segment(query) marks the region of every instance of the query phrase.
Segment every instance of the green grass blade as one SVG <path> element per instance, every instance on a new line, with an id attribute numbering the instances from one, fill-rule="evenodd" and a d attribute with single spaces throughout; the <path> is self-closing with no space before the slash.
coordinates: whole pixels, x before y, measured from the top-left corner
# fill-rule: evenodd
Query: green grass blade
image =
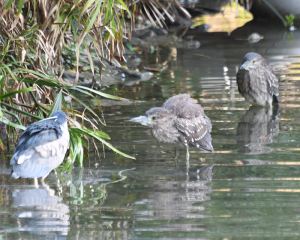
<path id="1" fill-rule="evenodd" d="M 1 106 L 2 105 L 6 107 L 14 110 L 23 114 L 24 115 L 31 117 L 35 119 L 40 120 L 45 119 L 40 117 L 39 117 L 35 115 L 29 113 L 19 109 L 8 104 L 3 102 L 1 102 Z"/>
<path id="2" fill-rule="evenodd" d="M 118 153 L 123 156 L 131 159 L 135 159 L 135 158 L 120 151 L 114 147 L 109 143 L 104 140 L 104 139 L 99 136 L 98 135 L 96 131 L 95 132 L 90 130 L 84 129 L 79 129 L 77 127 L 75 131 L 82 132 L 82 134 L 89 135 L 89 136 L 94 138 L 98 140 L 111 149 L 117 153 Z"/>
<path id="3" fill-rule="evenodd" d="M 14 0 L 9 0 L 5 7 L 6 11 L 7 10 L 11 7 L 12 3 Z"/>
<path id="4" fill-rule="evenodd" d="M 27 128 L 22 125 L 16 124 L 9 121 L 8 119 L 4 118 L 0 118 L 0 121 L 12 127 L 17 128 L 24 130 Z"/>
<path id="5" fill-rule="evenodd" d="M 69 128 L 74 132 L 78 134 L 88 135 L 86 136 L 90 137 L 94 135 L 98 137 L 106 139 L 110 139 L 110 138 L 107 133 L 97 130 L 96 131 L 88 129 L 85 129 L 74 127 Z"/>
<path id="6" fill-rule="evenodd" d="M 80 104 L 84 107 L 95 116 L 96 116 L 98 120 L 102 123 L 102 122 L 99 116 L 86 104 L 82 101 L 77 98 L 74 94 L 72 94 L 72 98 L 73 98 Z"/>
<path id="7" fill-rule="evenodd" d="M 99 1 L 99 3 L 98 1 L 95 9 L 93 13 L 91 19 L 90 17 L 89 23 L 86 28 L 85 31 L 87 33 L 89 32 L 93 25 L 96 19 L 96 18 L 98 15 L 99 14 L 102 1 Z"/>
<path id="8" fill-rule="evenodd" d="M 4 99 L 16 94 L 23 92 L 33 91 L 35 89 L 32 87 L 28 88 L 22 89 L 15 91 L 0 95 L 0 100 Z"/>
<path id="9" fill-rule="evenodd" d="M 116 96 L 104 93 L 93 89 L 82 86 L 76 86 L 76 88 L 86 89 L 86 90 L 98 95 L 109 99 L 118 100 L 129 100 L 127 99 Z"/>
<path id="10" fill-rule="evenodd" d="M 62 88 L 57 95 L 53 104 L 49 112 L 48 118 L 49 117 L 54 113 L 54 112 L 62 109 L 62 97 L 63 99 L 62 92 Z"/>
<path id="11" fill-rule="evenodd" d="M 4 109 L 1 109 L 0 107 L 0 117 L 3 118 L 4 116 L 3 117 L 3 112 L 4 112 L 16 118 L 16 119 L 20 125 L 22 125 L 21 121 L 18 116 L 18 115 L 8 111 Z"/>

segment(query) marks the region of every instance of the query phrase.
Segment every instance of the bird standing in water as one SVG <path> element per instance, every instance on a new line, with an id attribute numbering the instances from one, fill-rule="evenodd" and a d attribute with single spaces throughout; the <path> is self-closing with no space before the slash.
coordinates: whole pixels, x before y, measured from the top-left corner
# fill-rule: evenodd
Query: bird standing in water
<path id="1" fill-rule="evenodd" d="M 274 103 L 279 103 L 278 81 L 272 69 L 266 60 L 260 55 L 253 52 L 251 52 L 246 54 L 242 65 L 237 73 L 237 80 L 238 90 L 240 94 L 244 97 L 246 101 L 253 105 L 262 106 L 270 106 Z"/>
<path id="2" fill-rule="evenodd" d="M 213 151 L 213 147 L 211 143 L 212 139 L 210 134 L 212 126 L 209 118 L 204 113 L 204 111 L 200 105 L 196 103 L 191 99 L 189 94 L 180 94 L 170 98 L 164 103 L 162 107 L 158 107 L 148 110 L 144 116 L 137 117 L 129 120 L 135 122 L 139 122 L 143 125 L 151 127 L 153 135 L 158 141 L 169 143 L 181 143 L 187 148 L 187 165 L 189 158 L 189 152 L 188 150 L 189 146 L 194 146 L 202 150 L 211 152 Z"/>
<path id="3" fill-rule="evenodd" d="M 26 130 L 23 133 L 15 149 L 14 154 L 10 162 L 12 166 L 12 177 L 16 179 L 20 177 L 25 178 L 34 178 L 36 188 L 38 185 L 37 178 L 42 177 L 42 183 L 50 172 L 61 164 L 64 158 L 66 152 L 69 146 L 69 141 L 70 137 L 66 119 L 66 114 L 62 111 L 55 111 L 51 117 L 34 123 L 28 126 Z"/>

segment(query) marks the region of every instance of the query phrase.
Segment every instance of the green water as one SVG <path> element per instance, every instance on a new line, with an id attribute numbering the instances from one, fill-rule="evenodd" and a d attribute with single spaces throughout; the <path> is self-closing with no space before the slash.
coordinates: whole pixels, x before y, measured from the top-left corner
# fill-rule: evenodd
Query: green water
<path id="1" fill-rule="evenodd" d="M 188 49 L 172 47 L 162 47 L 152 54 L 144 52 L 138 55 L 143 61 L 139 68 L 163 66 L 166 70 L 156 74 L 151 80 L 131 83 L 125 82 L 110 88 L 107 92 L 138 101 L 135 105 L 102 107 L 107 125 L 102 129 L 110 135 L 112 144 L 119 149 L 136 157 L 136 161 L 121 158 L 119 163 L 112 152 L 106 148 L 104 155 L 99 144 L 100 159 L 92 148 L 84 169 L 75 168 L 71 175 L 65 174 L 57 177 L 52 172 L 45 181 L 50 186 L 34 189 L 31 180 L 10 180 L 9 162 L 12 152 L 5 156 L 6 162 L 2 161 L 0 193 L 0 239 L 187 239 L 299 239 L 300 229 L 300 170 L 299 166 L 300 92 L 300 32 L 288 33 L 282 28 L 261 24 L 255 25 L 249 24 L 236 30 L 229 36 L 225 33 L 197 33 L 189 30 L 185 35 L 193 35 L 195 41 L 200 41 L 201 45 L 199 49 Z M 185 150 L 181 148 L 178 165 L 173 159 L 175 155 L 174 145 L 157 142 L 146 127 L 127 121 L 132 118 L 144 114 L 149 108 L 162 105 L 165 100 L 178 93 L 188 93 L 203 106 L 206 114 L 212 121 L 213 127 L 212 133 L 214 153 L 206 153 L 194 148 L 190 148 L 190 172 L 186 175 L 185 166 Z M 251 51 L 258 52 L 266 58 L 274 68 L 279 81 L 281 102 L 278 110 L 252 109 L 238 93 L 235 76 L 245 54 Z M 244 39 L 254 31 L 265 37 L 257 43 L 250 43 Z"/>

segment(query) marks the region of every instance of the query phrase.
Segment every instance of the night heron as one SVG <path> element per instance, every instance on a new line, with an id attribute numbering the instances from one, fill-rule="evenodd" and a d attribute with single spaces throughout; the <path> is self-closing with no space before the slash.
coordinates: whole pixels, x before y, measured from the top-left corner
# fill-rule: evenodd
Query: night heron
<path id="1" fill-rule="evenodd" d="M 69 146 L 69 140 L 70 138 L 66 118 L 66 114 L 62 111 L 55 111 L 51 117 L 34 123 L 28 126 L 26 130 L 23 133 L 15 149 L 14 154 L 10 162 L 12 166 L 12 177 L 16 179 L 20 177 L 25 178 L 35 178 L 35 186 L 37 186 L 37 178 L 42 177 L 42 183 L 44 179 L 50 172 L 61 164 L 64 158 L 66 152 Z"/>
<path id="2" fill-rule="evenodd" d="M 272 69 L 266 60 L 260 55 L 253 52 L 251 52 L 246 54 L 242 65 L 237 73 L 237 82 L 239 93 L 244 97 L 246 101 L 253 105 L 264 106 L 270 106 L 274 103 L 279 103 L 278 80 L 274 74 Z"/>
<path id="3" fill-rule="evenodd" d="M 144 116 L 137 117 L 129 120 L 135 122 L 139 122 L 143 125 L 151 127 L 153 136 L 159 141 L 169 143 L 181 143 L 186 147 L 187 153 L 186 157 L 188 165 L 189 154 L 188 150 L 189 146 L 194 146 L 202 150 L 210 152 L 214 151 L 211 143 L 212 139 L 210 134 L 212 126 L 209 118 L 204 113 L 204 111 L 200 105 L 196 103 L 191 99 L 189 94 L 180 94 L 170 98 L 164 103 L 162 107 L 158 107 L 148 110 Z"/>

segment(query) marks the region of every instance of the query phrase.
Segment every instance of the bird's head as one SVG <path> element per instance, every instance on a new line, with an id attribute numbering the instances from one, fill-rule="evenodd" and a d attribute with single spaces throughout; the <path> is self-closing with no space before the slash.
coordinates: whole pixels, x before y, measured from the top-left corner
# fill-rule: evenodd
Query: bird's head
<path id="1" fill-rule="evenodd" d="M 168 120 L 172 121 L 172 120 L 175 116 L 167 110 L 159 107 L 155 108 L 153 108 L 147 111 L 145 115 L 146 116 L 142 116 L 131 119 L 130 121 L 134 122 L 138 122 L 142 124 L 143 125 L 148 126 L 152 128 L 154 128 L 159 125 L 165 123 L 165 125 L 168 121 Z"/>
<path id="2" fill-rule="evenodd" d="M 51 118 L 56 118 L 56 121 L 61 125 L 65 123 L 66 121 L 66 114 L 62 111 L 55 111 L 51 116 Z"/>
<path id="3" fill-rule="evenodd" d="M 251 69 L 255 69 L 260 65 L 263 63 L 264 63 L 265 59 L 260 55 L 256 53 L 252 52 L 246 54 L 242 65 L 240 68 L 240 69 L 244 69 L 248 71 Z"/>

